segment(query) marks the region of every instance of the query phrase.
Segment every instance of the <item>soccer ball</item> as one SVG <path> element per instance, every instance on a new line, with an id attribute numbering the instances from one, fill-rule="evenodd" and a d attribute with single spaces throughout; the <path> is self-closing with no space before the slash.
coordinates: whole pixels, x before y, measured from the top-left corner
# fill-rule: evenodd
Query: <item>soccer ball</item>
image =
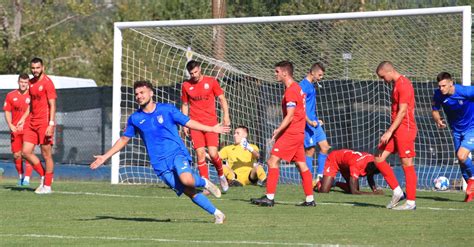
<path id="1" fill-rule="evenodd" d="M 441 176 L 433 180 L 434 185 L 434 189 L 439 191 L 443 191 L 448 189 L 449 187 L 449 179 L 443 176 Z"/>

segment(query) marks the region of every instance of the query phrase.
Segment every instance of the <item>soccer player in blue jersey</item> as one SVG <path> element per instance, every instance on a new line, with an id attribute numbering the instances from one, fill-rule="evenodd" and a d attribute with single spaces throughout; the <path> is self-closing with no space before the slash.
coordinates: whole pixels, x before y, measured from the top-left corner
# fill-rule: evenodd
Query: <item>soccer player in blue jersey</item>
<path id="1" fill-rule="evenodd" d="M 319 62 L 312 65 L 308 74 L 299 84 L 306 96 L 305 98 L 306 108 L 306 121 L 304 145 L 305 148 L 306 162 L 312 174 L 314 174 L 313 159 L 316 149 L 317 144 L 321 150 L 318 156 L 317 180 L 314 183 L 316 191 L 320 184 L 319 181 L 323 176 L 323 172 L 330 146 L 323 128 L 322 127 L 323 121 L 318 120 L 316 112 L 316 91 L 313 83 L 319 82 L 323 77 L 325 70 L 324 66 Z"/>
<path id="2" fill-rule="evenodd" d="M 223 127 L 218 124 L 214 126 L 207 126 L 193 120 L 179 111 L 175 106 L 168 104 L 158 104 L 153 101 L 153 88 L 150 82 L 146 81 L 137 81 L 134 83 L 135 97 L 136 101 L 141 107 L 129 117 L 127 125 L 122 137 L 103 155 L 93 156 L 97 159 L 90 166 L 91 169 L 95 169 L 102 165 L 106 160 L 126 146 L 129 140 L 137 134 L 139 134 L 145 145 L 152 166 L 157 176 L 176 192 L 178 196 L 184 193 L 196 204 L 209 213 L 215 215 L 215 224 L 222 224 L 225 219 L 225 215 L 210 202 L 206 196 L 196 191 L 196 187 L 204 187 L 216 197 L 220 197 L 221 193 L 218 187 L 205 178 L 201 177 L 190 168 L 191 157 L 178 133 L 177 125 L 185 126 L 189 128 L 207 132 L 222 133 L 226 133 L 230 131 L 230 127 Z"/>
<path id="3" fill-rule="evenodd" d="M 465 86 L 454 84 L 451 75 L 446 72 L 442 72 L 437 75 L 438 89 L 435 90 L 433 98 L 432 113 L 433 118 L 436 124 L 440 128 L 445 128 L 446 124 L 441 117 L 439 111 L 442 107 L 446 116 L 453 135 L 453 140 L 457 157 L 461 168 L 462 175 L 468 184 L 466 191 L 465 203 L 473 200 L 474 190 L 474 167 L 471 159 L 469 155 L 474 149 L 474 86 Z"/>

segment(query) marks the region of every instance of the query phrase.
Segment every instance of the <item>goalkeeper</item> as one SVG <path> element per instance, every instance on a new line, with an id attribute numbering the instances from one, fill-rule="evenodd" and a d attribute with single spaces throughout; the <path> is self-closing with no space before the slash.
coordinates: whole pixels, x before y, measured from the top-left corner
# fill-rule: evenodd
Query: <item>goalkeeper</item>
<path id="1" fill-rule="evenodd" d="M 266 174 L 261 165 L 257 163 L 259 156 L 259 149 L 255 144 L 251 144 L 247 141 L 248 133 L 248 128 L 244 126 L 239 126 L 234 131 L 234 144 L 223 147 L 219 152 L 220 159 L 227 161 L 227 164 L 223 166 L 223 171 L 225 176 L 229 182 L 229 186 L 241 186 L 253 184 L 264 184 L 266 179 Z"/>

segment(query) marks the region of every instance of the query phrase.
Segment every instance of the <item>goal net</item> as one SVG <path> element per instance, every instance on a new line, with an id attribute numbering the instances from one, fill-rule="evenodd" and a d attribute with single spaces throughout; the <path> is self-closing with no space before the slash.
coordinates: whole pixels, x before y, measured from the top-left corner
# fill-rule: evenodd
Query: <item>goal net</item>
<path id="1" fill-rule="evenodd" d="M 249 142 L 257 144 L 261 151 L 261 163 L 265 162 L 271 147 L 269 141 L 273 131 L 283 119 L 280 103 L 284 89 L 282 84 L 275 81 L 273 67 L 276 62 L 283 60 L 292 61 L 295 67 L 294 79 L 300 82 L 314 62 L 322 62 L 326 67 L 325 79 L 317 86 L 317 116 L 325 122 L 324 127 L 332 149 L 346 148 L 374 153 L 380 137 L 390 124 L 390 100 L 391 86 L 378 79 L 375 74 L 375 69 L 380 62 L 386 60 L 392 61 L 398 70 L 412 80 L 416 96 L 416 119 L 419 130 L 416 145 L 417 156 L 415 160 L 418 177 L 419 188 L 431 188 L 433 179 L 441 175 L 448 177 L 453 183 L 461 178 L 449 130 L 438 130 L 431 118 L 431 101 L 433 90 L 437 87 L 436 76 L 440 71 L 448 71 L 456 77 L 456 81 L 470 83 L 471 76 L 470 55 L 470 7 L 443 8 L 336 14 L 247 18 L 115 23 L 114 69 L 113 140 L 117 140 L 125 126 L 127 118 L 139 106 L 134 102 L 133 82 L 137 80 L 150 80 L 156 87 L 155 92 L 158 102 L 175 104 L 179 108 L 181 104 L 180 95 L 181 83 L 189 77 L 184 66 L 191 59 L 201 62 L 202 72 L 218 79 L 229 103 L 232 126 L 245 125 L 250 129 Z M 151 168 L 141 138 L 133 138 L 127 147 L 112 158 L 112 183 L 151 183 L 160 182 Z M 286 183 L 300 183 L 300 176 L 292 164 L 282 163 L 280 181 Z M 405 180 L 397 155 L 393 155 L 389 160 L 403 186 Z M 232 144 L 232 135 L 220 135 L 220 146 Z M 377 176 L 377 185 L 385 186 L 382 176 Z M 211 179 L 216 179 L 214 167 L 210 165 Z M 191 149 L 190 139 L 185 139 L 186 145 Z"/>

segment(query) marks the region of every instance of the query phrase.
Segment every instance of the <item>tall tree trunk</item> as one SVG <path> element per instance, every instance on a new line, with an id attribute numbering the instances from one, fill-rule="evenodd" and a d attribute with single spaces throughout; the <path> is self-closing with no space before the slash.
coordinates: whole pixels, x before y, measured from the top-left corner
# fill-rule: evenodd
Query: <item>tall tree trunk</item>
<path id="1" fill-rule="evenodd" d="M 13 33 L 13 41 L 16 41 L 20 39 L 20 34 L 22 22 L 22 10 L 23 6 L 21 0 L 14 0 L 14 14 Z"/>
<path id="2" fill-rule="evenodd" d="M 213 26 L 213 52 L 214 58 L 218 60 L 223 61 L 225 56 L 225 31 L 223 26 Z M 212 14 L 213 18 L 225 18 L 226 14 L 226 0 L 212 0 Z M 216 68 L 219 72 L 221 68 Z M 220 73 L 219 73 L 218 77 L 221 77 Z"/>

